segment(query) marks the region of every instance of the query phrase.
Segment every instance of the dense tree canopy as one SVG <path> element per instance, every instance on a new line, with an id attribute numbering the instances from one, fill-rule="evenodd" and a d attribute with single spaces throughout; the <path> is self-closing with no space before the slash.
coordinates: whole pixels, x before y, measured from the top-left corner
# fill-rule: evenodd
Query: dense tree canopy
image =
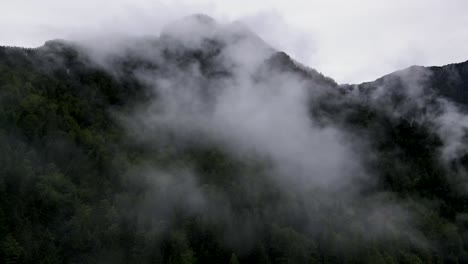
<path id="1" fill-rule="evenodd" d="M 382 236 L 370 235 L 373 231 L 361 221 L 351 228 L 360 211 L 350 212 L 349 204 L 339 201 L 322 201 L 317 192 L 298 200 L 299 194 L 281 192 L 271 178 L 268 162 L 234 154 L 220 142 L 208 139 L 198 140 L 196 133 L 181 137 L 169 130 L 154 134 L 156 145 L 130 137 L 121 118 L 155 96 L 132 73 L 134 69 L 144 67 L 138 58 L 118 58 L 114 61 L 120 72 L 112 72 L 95 63 L 72 45 L 54 41 L 38 49 L 0 47 L 0 263 L 230 263 L 464 263 L 468 261 L 468 198 L 463 177 L 468 165 L 468 156 L 463 154 L 449 161 L 449 167 L 438 158 L 443 144 L 441 137 L 430 129 L 430 122 L 415 122 L 405 114 L 393 116 L 376 106 L 357 99 L 342 100 L 335 99 L 348 96 L 348 90 L 361 91 L 362 96 L 381 84 L 382 80 L 357 86 L 340 86 L 316 72 L 302 68 L 291 62 L 288 56 L 279 52 L 268 64 L 282 66 L 281 71 L 290 71 L 334 91 L 311 100 L 309 112 L 319 125 L 333 124 L 348 130 L 351 136 L 366 135 L 374 158 L 367 159 L 366 168 L 373 174 L 373 181 L 360 191 L 372 200 L 375 193 L 391 193 L 381 199 L 396 200 L 415 216 L 412 231 L 396 228 Z M 458 103 L 464 103 L 468 79 L 466 74 L 467 64 L 437 68 L 428 86 L 448 86 L 441 96 L 454 97 Z M 213 201 L 232 213 L 211 214 L 199 204 L 196 191 L 190 194 L 191 182 L 169 177 L 157 182 L 148 175 L 148 168 L 155 167 L 168 172 L 186 169 L 195 172 L 204 195 Z M 182 68 L 189 61 L 200 61 L 201 74 L 210 78 L 229 76 L 229 71 L 213 64 L 217 49 L 214 41 L 211 53 L 196 53 L 185 54 L 166 52 L 165 56 Z M 454 86 L 444 74 L 444 70 L 461 72 Z M 396 93 L 385 98 L 399 105 L 405 101 Z M 387 89 L 398 91 L 399 82 L 385 80 Z M 164 69 L 150 64 L 144 66 L 164 73 Z"/>

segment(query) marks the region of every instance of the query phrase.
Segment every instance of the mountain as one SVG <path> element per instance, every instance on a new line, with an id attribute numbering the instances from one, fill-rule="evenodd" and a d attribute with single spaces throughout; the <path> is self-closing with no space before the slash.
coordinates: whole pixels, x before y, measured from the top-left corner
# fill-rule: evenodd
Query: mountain
<path id="1" fill-rule="evenodd" d="M 338 84 L 334 80 L 274 49 L 240 23 L 222 24 L 204 15 L 193 15 L 168 25 L 159 37 L 124 40 L 118 43 L 86 44 L 59 40 L 49 41 L 39 48 L 0 47 L 0 263 L 405 263 L 465 263 L 468 258 L 468 117 L 467 112 L 468 62 L 438 67 L 413 66 L 364 84 Z"/>
<path id="2" fill-rule="evenodd" d="M 466 87 L 466 81 L 468 78 L 468 61 L 462 63 L 450 64 L 445 66 L 429 67 L 415 66 L 382 77 L 372 82 L 361 84 L 360 87 L 380 86 L 392 81 L 394 83 L 390 85 L 395 89 L 400 89 L 405 81 L 400 78 L 403 74 L 407 76 L 416 73 L 424 73 L 426 78 L 423 79 L 421 85 L 435 91 L 438 95 L 446 98 L 456 103 L 462 107 L 466 106 L 468 103 Z"/>

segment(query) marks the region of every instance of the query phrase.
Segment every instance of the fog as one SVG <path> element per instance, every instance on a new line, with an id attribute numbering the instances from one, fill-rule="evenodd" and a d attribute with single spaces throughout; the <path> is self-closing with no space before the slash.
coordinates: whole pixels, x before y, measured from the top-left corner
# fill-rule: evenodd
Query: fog
<path id="1" fill-rule="evenodd" d="M 396 233 L 420 247 L 429 247 L 425 237 L 417 229 L 418 217 L 411 210 L 419 206 L 417 202 L 404 200 L 392 193 L 385 191 L 367 192 L 377 184 L 378 174 L 370 165 L 385 158 L 377 156 L 374 144 L 379 141 L 378 134 L 360 134 L 346 119 L 354 106 L 363 105 L 391 120 L 405 119 L 429 127 L 444 140 L 439 162 L 452 161 L 457 149 L 465 145 L 461 142 L 463 126 L 453 126 L 451 120 L 464 118 L 464 114 L 453 104 L 443 100 L 433 103 L 433 95 L 422 83 L 431 74 L 420 67 L 393 75 L 402 85 L 397 89 L 390 89 L 394 79 L 385 79 L 380 86 L 361 93 L 358 88 L 343 94 L 340 86 L 325 77 L 277 52 L 242 24 L 218 22 L 204 15 L 193 15 L 164 26 L 161 37 L 139 40 L 122 40 L 104 50 L 85 44 L 80 44 L 105 69 L 114 74 L 121 70 L 115 63 L 116 57 L 136 59 L 143 63 L 132 71 L 133 76 L 149 89 L 151 96 L 147 102 L 124 114 L 116 114 L 117 118 L 126 128 L 130 139 L 145 145 L 150 149 L 169 146 L 183 151 L 191 146 L 215 146 L 247 169 L 228 173 L 244 200 L 252 202 L 264 195 L 268 196 L 265 206 L 252 205 L 251 209 L 238 216 L 236 192 L 214 185 L 189 162 L 177 163 L 175 167 L 147 164 L 129 173 L 129 181 L 149 187 L 143 203 L 132 205 L 134 214 L 144 223 L 158 229 L 162 226 L 171 226 L 174 218 L 180 214 L 200 217 L 209 223 L 223 226 L 222 236 L 228 246 L 239 252 L 246 252 L 252 249 L 270 219 L 277 219 L 281 222 L 301 222 L 298 229 L 307 234 L 319 235 L 324 224 L 375 241 L 394 239 Z M 337 112 L 329 123 L 311 113 L 320 108 L 322 104 L 335 107 Z M 394 103 L 392 94 L 403 95 L 403 103 Z M 211 175 L 221 181 L 226 175 Z M 252 170 L 247 168 L 253 164 L 259 168 Z M 394 160 L 394 166 L 405 166 Z"/>
<path id="2" fill-rule="evenodd" d="M 113 5 L 87 2 L 70 4 L 54 2 L 63 14 L 38 6 L 37 16 L 15 24 L 23 30 L 8 29 L 5 36 L 11 40 L 35 43 L 43 38 L 65 38 L 48 42 L 36 49 L 0 48 L 4 81 L 0 101 L 6 103 L 2 115 L 7 128 L 0 131 L 0 143 L 5 146 L 5 172 L 0 182 L 0 192 L 26 205 L 15 209 L 17 202 L 9 202 L 18 226 L 26 225 L 29 232 L 16 231 L 15 237 L 0 241 L 13 250 L 13 258 L 23 254 L 15 242 L 27 241 L 38 225 L 39 236 L 50 231 L 55 235 L 43 237 L 54 246 L 49 249 L 55 257 L 63 249 L 66 260 L 97 259 L 102 263 L 129 262 L 140 259 L 162 263 L 222 262 L 232 255 L 247 263 L 308 262 L 388 262 L 455 262 L 466 257 L 466 239 L 468 187 L 468 129 L 466 85 L 468 76 L 468 63 L 437 67 L 408 66 L 417 61 L 434 63 L 463 57 L 464 48 L 458 47 L 466 35 L 460 10 L 465 5 L 456 1 L 442 6 L 436 1 L 404 3 L 346 2 L 326 4 L 312 1 L 313 10 L 274 2 L 272 10 L 263 10 L 262 1 L 243 6 L 228 1 L 222 6 L 211 2 L 191 3 L 182 1 L 151 3 L 143 1 L 131 4 L 121 0 Z M 5 4 L 5 10 L 33 8 L 26 2 Z M 358 82 L 378 77 L 375 81 L 356 84 L 340 84 L 344 82 Z M 0 210 L 0 227 L 8 227 Z M 66 227 L 56 229 L 55 217 Z M 32 259 L 42 251 L 24 255 Z M 452 47 L 437 41 L 447 39 Z M 449 15 L 453 19 L 436 24 Z M 23 196 L 9 195 L 19 191 Z"/>
<path id="3" fill-rule="evenodd" d="M 241 21 L 277 49 L 285 51 L 294 58 L 331 76 L 341 83 L 358 83 L 375 79 L 387 73 L 414 65 L 440 65 L 467 60 L 468 50 L 465 44 L 468 40 L 468 19 L 464 12 L 468 7 L 466 1 L 461 0 L 441 1 L 437 0 L 397 1 L 384 0 L 376 1 L 304 1 L 300 0 L 288 1 L 225 1 L 221 2 L 208 0 L 187 1 L 183 0 L 171 1 L 140 1 L 119 0 L 110 2 L 106 1 L 81 1 L 72 3 L 54 0 L 41 1 L 23 0 L 21 1 L 1 1 L 0 8 L 3 12 L 0 18 L 0 44 L 5 45 L 36 47 L 42 45 L 46 40 L 58 38 L 67 39 L 92 39 L 98 36 L 120 35 L 135 36 L 158 36 L 164 25 L 183 16 L 195 13 L 205 13 L 222 22 Z"/>

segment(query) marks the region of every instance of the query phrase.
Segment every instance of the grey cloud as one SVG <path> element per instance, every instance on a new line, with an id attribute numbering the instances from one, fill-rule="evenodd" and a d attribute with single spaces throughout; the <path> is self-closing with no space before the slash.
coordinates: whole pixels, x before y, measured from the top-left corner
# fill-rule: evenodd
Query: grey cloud
<path id="1" fill-rule="evenodd" d="M 154 167 L 144 176 L 150 180 L 149 203 L 139 211 L 144 219 L 146 214 L 165 215 L 175 208 L 185 208 L 186 213 L 200 216 L 206 221 L 224 225 L 223 238 L 228 245 L 239 250 L 247 250 L 252 247 L 256 237 L 261 236 L 262 224 L 269 219 L 302 219 L 307 223 L 302 228 L 313 235 L 320 231 L 320 226 L 330 221 L 321 215 L 336 214 L 345 216 L 353 222 L 344 224 L 338 216 L 331 224 L 365 235 L 371 229 L 368 239 L 381 239 L 398 230 L 406 230 L 406 235 L 424 245 L 424 239 L 412 227 L 413 216 L 404 205 L 387 193 L 384 198 L 366 199 L 359 193 L 374 181 L 370 171 L 366 167 L 366 141 L 337 125 L 323 125 L 310 116 L 310 104 L 318 104 L 330 93 L 337 93 L 338 86 L 320 84 L 294 72 L 273 68 L 267 62 L 278 54 L 260 39 L 238 24 L 220 24 L 205 17 L 196 16 L 187 18 L 169 26 L 159 39 L 152 40 L 141 49 L 124 44 L 126 54 L 150 63 L 154 68 L 142 68 L 134 72 L 134 76 L 151 90 L 154 97 L 148 104 L 136 108 L 132 114 L 119 117 L 133 138 L 149 146 L 159 146 L 173 136 L 177 145 L 192 144 L 213 144 L 221 146 L 237 159 L 261 163 L 264 180 L 273 186 L 278 200 L 265 208 L 257 208 L 236 216 L 232 207 L 236 206 L 231 191 L 208 188 L 199 180 L 202 176 L 191 170 L 166 172 L 164 168 Z M 248 173 L 234 176 L 244 195 L 261 195 L 265 188 L 249 179 L 260 175 Z M 193 53 L 202 52 L 201 56 L 207 56 L 215 65 L 202 65 L 199 60 L 190 60 Z M 309 74 L 315 74 L 297 64 L 298 69 Z M 159 201 L 171 201 L 162 207 Z M 177 58 L 185 60 L 182 64 L 177 64 Z M 104 64 L 106 68 L 112 70 L 112 64 Z M 112 51 L 121 50 L 122 46 L 116 46 Z M 164 196 L 152 197 L 152 192 Z M 214 47 L 206 44 L 214 40 Z M 171 61 L 164 56 L 175 56 Z M 199 33 L 192 36 L 186 31 Z M 195 30 L 189 30 L 193 23 Z"/>
<path id="2" fill-rule="evenodd" d="M 340 82 L 350 82 L 355 83 L 374 79 L 386 73 L 415 64 L 424 65 L 437 65 L 466 60 L 468 56 L 466 45 L 468 34 L 465 26 L 468 22 L 463 11 L 467 9 L 466 1 L 456 0 L 443 3 L 437 0 L 423 1 L 361 1 L 276 1 L 270 2 L 258 1 L 247 4 L 237 1 L 227 1 L 219 2 L 207 0 L 189 1 L 138 1 L 120 0 L 109 3 L 105 1 L 82 1 L 73 3 L 53 0 L 39 1 L 3 1 L 0 5 L 0 10 L 4 10 L 4 14 L 0 19 L 0 28 L 3 33 L 0 39 L 2 45 L 38 46 L 48 39 L 60 38 L 93 41 L 100 37 L 109 38 L 113 36 L 156 36 L 161 32 L 162 26 L 179 17 L 193 13 L 206 13 L 223 22 L 241 20 L 275 47 L 290 54 L 295 58 L 336 78 Z M 109 40 L 99 43 L 105 46 Z"/>

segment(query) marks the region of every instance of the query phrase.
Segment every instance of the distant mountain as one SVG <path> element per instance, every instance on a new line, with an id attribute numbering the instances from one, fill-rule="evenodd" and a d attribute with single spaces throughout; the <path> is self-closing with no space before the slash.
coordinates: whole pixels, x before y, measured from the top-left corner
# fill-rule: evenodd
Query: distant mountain
<path id="1" fill-rule="evenodd" d="M 358 87 L 368 87 L 386 85 L 396 88 L 401 88 L 404 84 L 405 80 L 401 80 L 401 76 L 407 76 L 419 72 L 419 73 L 424 72 L 425 78 L 421 80 L 421 84 L 420 85 L 434 90 L 437 94 L 464 106 L 468 104 L 467 89 L 466 91 L 468 76 L 468 61 L 461 63 L 451 64 L 444 66 L 425 67 L 419 66 L 414 66 L 382 77 L 372 82 L 362 84 Z"/>
<path id="2" fill-rule="evenodd" d="M 0 47 L 0 263 L 418 263 L 466 263 L 468 259 L 468 75 L 468 62 L 438 67 L 411 67 L 363 84 L 339 84 L 329 77 L 294 60 L 285 53 L 274 49 L 240 23 L 222 24 L 204 15 L 193 15 L 166 26 L 159 37 L 122 40 L 118 43 L 95 43 L 91 45 L 60 40 L 49 41 L 39 48 Z"/>

